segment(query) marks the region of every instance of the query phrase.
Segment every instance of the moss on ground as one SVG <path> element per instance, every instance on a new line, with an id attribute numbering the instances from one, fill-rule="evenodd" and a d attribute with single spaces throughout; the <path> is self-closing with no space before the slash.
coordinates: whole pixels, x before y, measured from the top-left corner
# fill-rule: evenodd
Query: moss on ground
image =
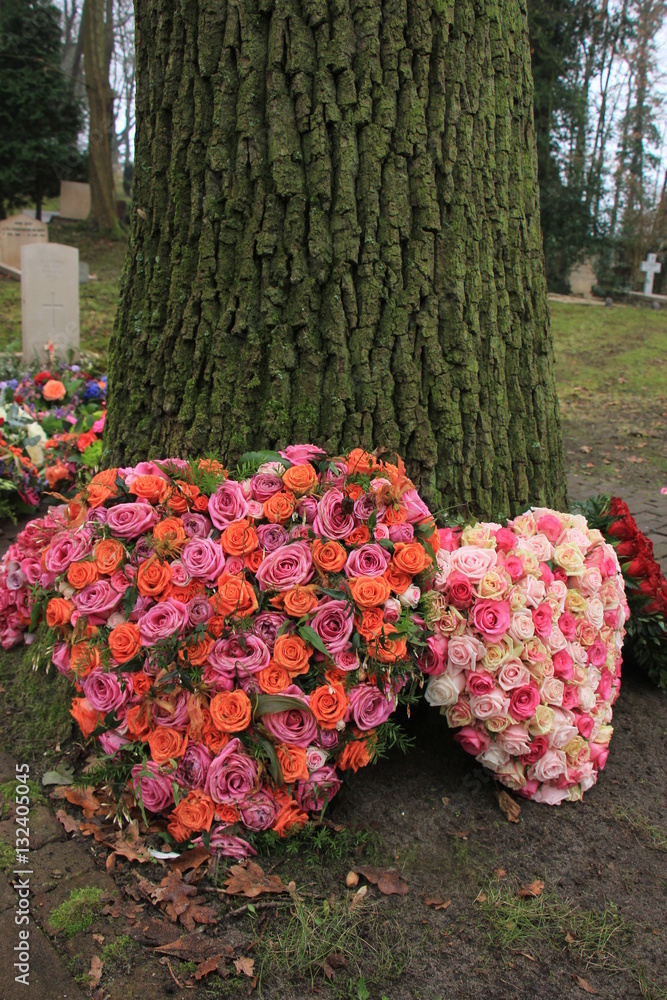
<path id="1" fill-rule="evenodd" d="M 61 932 L 65 938 L 70 938 L 88 929 L 92 924 L 101 909 L 101 900 L 102 890 L 98 887 L 86 887 L 70 891 L 70 897 L 51 913 L 49 921 L 52 926 Z"/>

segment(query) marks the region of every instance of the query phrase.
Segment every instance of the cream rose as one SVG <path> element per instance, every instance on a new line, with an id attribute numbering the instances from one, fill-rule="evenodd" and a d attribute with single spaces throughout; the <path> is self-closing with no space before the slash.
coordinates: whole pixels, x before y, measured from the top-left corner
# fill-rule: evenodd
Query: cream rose
<path id="1" fill-rule="evenodd" d="M 604 622 L 604 607 L 602 601 L 597 597 L 590 597 L 587 602 L 584 614 L 587 621 L 593 625 L 596 629 L 600 629 Z"/>
<path id="2" fill-rule="evenodd" d="M 531 677 L 529 670 L 517 657 L 506 661 L 502 666 L 497 676 L 497 681 L 500 687 L 505 691 L 509 691 L 516 687 L 530 683 Z"/>
<path id="3" fill-rule="evenodd" d="M 509 754 L 501 747 L 496 743 L 492 743 L 488 748 L 478 755 L 475 759 L 484 766 L 493 771 L 497 770 L 499 766 L 507 764 L 510 759 Z"/>
<path id="4" fill-rule="evenodd" d="M 553 545 L 544 533 L 538 532 L 538 533 L 521 541 L 518 547 L 520 551 L 528 551 L 532 553 L 540 563 L 550 561 L 553 555 Z"/>
<path id="5" fill-rule="evenodd" d="M 540 692 L 542 698 L 545 703 L 559 707 L 562 706 L 564 689 L 564 685 L 562 681 L 552 676 L 546 678 L 541 685 Z"/>
<path id="6" fill-rule="evenodd" d="M 578 546 L 567 543 L 557 545 L 554 550 L 553 559 L 556 564 L 562 567 L 569 576 L 575 575 L 578 576 L 582 574 L 584 570 L 584 557 L 582 551 Z"/>
<path id="7" fill-rule="evenodd" d="M 565 754 L 560 750 L 549 749 L 533 766 L 528 769 L 528 777 L 542 782 L 549 782 L 553 781 L 561 775 L 567 773 L 567 763 Z"/>
<path id="8" fill-rule="evenodd" d="M 468 635 L 452 636 L 449 641 L 448 648 L 448 667 L 453 674 L 466 670 L 474 669 L 477 662 L 482 659 L 485 653 L 485 648 L 483 643 L 475 637 Z"/>
<path id="9" fill-rule="evenodd" d="M 497 743 L 513 757 L 522 756 L 530 751 L 531 738 L 523 725 L 514 724 L 507 727 L 499 737 Z"/>
<path id="10" fill-rule="evenodd" d="M 492 549 L 496 549 L 496 539 L 491 533 L 490 526 L 480 523 L 473 525 L 466 525 L 461 534 L 461 545 Z"/>
<path id="11" fill-rule="evenodd" d="M 529 610 L 525 609 L 514 612 L 512 615 L 508 632 L 512 638 L 524 643 L 530 638 L 534 636 L 535 630 L 533 619 Z"/>
<path id="12" fill-rule="evenodd" d="M 426 688 L 425 696 L 428 703 L 433 706 L 450 706 L 455 705 L 465 686 L 465 676 L 463 672 L 455 676 L 448 671 L 439 675 L 431 677 Z"/>

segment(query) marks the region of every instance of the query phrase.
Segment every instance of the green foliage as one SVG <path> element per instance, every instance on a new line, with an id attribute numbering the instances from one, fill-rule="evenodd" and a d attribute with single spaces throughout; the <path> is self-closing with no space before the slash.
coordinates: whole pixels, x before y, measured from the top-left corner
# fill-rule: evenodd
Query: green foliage
<path id="1" fill-rule="evenodd" d="M 45 0 L 3 0 L 0 10 L 0 150 L 0 208 L 11 209 L 33 199 L 40 206 L 43 197 L 58 192 L 60 178 L 72 176 L 72 168 L 80 168 L 81 158 L 76 144 L 81 122 L 81 110 L 74 96 L 71 83 L 61 70 L 61 47 L 60 13 L 55 5 Z"/>
<path id="2" fill-rule="evenodd" d="M 68 939 L 88 929 L 93 923 L 101 908 L 101 900 L 102 890 L 98 887 L 86 887 L 71 891 L 69 899 L 64 901 L 57 909 L 53 911 L 49 919 L 51 925 L 62 932 L 64 937 Z"/>

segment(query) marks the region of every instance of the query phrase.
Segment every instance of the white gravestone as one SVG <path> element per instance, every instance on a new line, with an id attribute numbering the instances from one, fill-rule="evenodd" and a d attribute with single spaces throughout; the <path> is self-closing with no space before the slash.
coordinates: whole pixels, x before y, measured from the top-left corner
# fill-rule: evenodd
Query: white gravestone
<path id="1" fill-rule="evenodd" d="M 641 271 L 645 272 L 645 276 L 643 293 L 646 295 L 653 295 L 653 290 L 654 276 L 661 272 L 662 264 L 657 261 L 657 255 L 654 253 L 648 253 L 646 261 L 641 262 L 640 267 Z"/>
<path id="2" fill-rule="evenodd" d="M 60 217 L 65 219 L 78 220 L 86 220 L 90 214 L 91 202 L 90 184 L 67 181 L 61 181 L 60 188 Z"/>
<path id="3" fill-rule="evenodd" d="M 23 353 L 23 362 L 31 362 L 37 358 L 42 362 L 48 360 L 47 345 L 60 356 L 67 357 L 69 351 L 79 352 L 79 254 L 76 248 L 58 244 L 37 244 L 23 247 L 21 253 L 21 278 Z"/>
<path id="4" fill-rule="evenodd" d="M 48 243 L 48 228 L 45 223 L 22 214 L 19 214 L 0 221 L 0 260 L 1 262 L 19 270 L 21 266 L 21 247 L 25 245 Z"/>

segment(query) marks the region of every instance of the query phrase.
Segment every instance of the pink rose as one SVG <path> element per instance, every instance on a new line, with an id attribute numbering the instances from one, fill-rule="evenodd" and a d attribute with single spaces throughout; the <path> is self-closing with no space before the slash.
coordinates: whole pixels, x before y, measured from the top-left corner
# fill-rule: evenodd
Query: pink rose
<path id="1" fill-rule="evenodd" d="M 297 585 L 307 583 L 312 577 L 314 572 L 310 547 L 304 542 L 299 541 L 284 545 L 267 555 L 256 572 L 257 583 L 262 591 L 271 590 L 286 590 Z"/>
<path id="2" fill-rule="evenodd" d="M 193 537 L 187 541 L 181 552 L 181 562 L 191 576 L 212 583 L 221 575 L 225 566 L 225 555 L 220 545 L 208 538 Z"/>
<path id="3" fill-rule="evenodd" d="M 484 730 L 478 730 L 470 726 L 466 726 L 454 734 L 454 740 L 460 744 L 466 753 L 476 756 L 488 749 L 491 743 L 491 736 Z"/>
<path id="4" fill-rule="evenodd" d="M 580 735 L 587 740 L 589 739 L 595 725 L 593 717 L 586 713 L 575 711 L 574 713 L 576 725 Z"/>
<path id="5" fill-rule="evenodd" d="M 553 613 L 552 606 L 545 602 L 535 607 L 531 612 L 536 634 L 544 639 L 550 635 L 552 627 L 552 617 Z"/>
<path id="6" fill-rule="evenodd" d="M 340 788 L 342 783 L 334 766 L 325 766 L 310 774 L 309 779 L 297 782 L 296 797 L 301 808 L 305 811 L 321 811 L 332 799 Z"/>
<path id="7" fill-rule="evenodd" d="M 407 520 L 410 524 L 419 523 L 431 519 L 431 513 L 428 507 L 420 497 L 414 487 L 403 494 L 401 501 L 406 510 Z"/>
<path id="8" fill-rule="evenodd" d="M 597 667 L 602 667 L 606 661 L 607 651 L 605 643 L 600 640 L 596 640 L 588 649 L 587 654 L 588 662 Z"/>
<path id="9" fill-rule="evenodd" d="M 143 646 L 150 646 L 161 639 L 165 639 L 177 633 L 181 635 L 188 625 L 188 613 L 187 606 L 175 601 L 171 597 L 147 609 L 139 621 L 139 629 Z"/>
<path id="10" fill-rule="evenodd" d="M 420 656 L 418 660 L 418 664 L 423 673 L 430 676 L 436 676 L 440 674 L 445 670 L 448 647 L 448 639 L 439 635 L 432 635 L 427 638 L 426 643 L 426 649 Z"/>
<path id="11" fill-rule="evenodd" d="M 218 486 L 216 493 L 209 498 L 208 512 L 211 520 L 216 527 L 223 530 L 233 522 L 242 518 L 248 513 L 248 503 L 245 497 L 240 483 L 230 480 L 226 480 Z"/>
<path id="12" fill-rule="evenodd" d="M 504 691 L 509 691 L 518 687 L 526 685 L 530 683 L 531 677 L 529 670 L 518 658 L 513 658 L 505 661 L 498 673 L 497 682 Z"/>
<path id="13" fill-rule="evenodd" d="M 390 562 L 389 554 L 379 544 L 370 543 L 363 545 L 349 553 L 345 567 L 346 575 L 351 578 L 362 576 L 373 577 L 382 576 Z"/>
<path id="14" fill-rule="evenodd" d="M 250 843 L 236 836 L 224 832 L 231 824 L 218 824 L 211 829 L 211 835 L 208 841 L 208 850 L 212 854 L 238 861 L 256 855 L 257 851 Z M 196 837 L 192 842 L 198 846 L 204 846 L 203 837 Z"/>
<path id="15" fill-rule="evenodd" d="M 79 613 L 86 615 L 90 619 L 94 618 L 104 620 L 118 604 L 122 598 L 121 594 L 113 588 L 107 580 L 99 580 L 94 583 L 88 585 L 73 595 L 72 600 Z M 99 621 L 91 621 L 92 624 L 101 624 Z"/>
<path id="16" fill-rule="evenodd" d="M 561 614 L 557 621 L 558 626 L 565 637 L 569 641 L 573 640 L 576 634 L 576 620 L 574 616 L 571 612 L 567 611 Z"/>
<path id="17" fill-rule="evenodd" d="M 567 773 L 567 763 L 565 753 L 560 750 L 549 749 L 545 753 L 529 770 L 530 777 L 542 782 L 548 782 L 553 781 L 563 774 Z"/>
<path id="18" fill-rule="evenodd" d="M 351 650 L 345 650 L 333 655 L 333 661 L 338 670 L 345 672 L 349 672 L 359 669 L 360 665 L 357 653 Z"/>
<path id="19" fill-rule="evenodd" d="M 495 535 L 497 548 L 498 550 L 506 553 L 512 551 L 518 545 L 518 539 L 515 533 L 510 528 L 501 528 L 496 531 Z"/>
<path id="20" fill-rule="evenodd" d="M 284 743 L 305 748 L 317 737 L 318 726 L 305 701 L 301 707 L 296 704 L 292 708 L 279 712 L 266 714 L 261 718 L 265 727 L 278 743 Z"/>
<path id="21" fill-rule="evenodd" d="M 551 514 L 545 514 L 538 519 L 536 525 L 538 531 L 546 536 L 553 545 L 555 545 L 562 531 L 563 526 L 559 518 Z"/>
<path id="22" fill-rule="evenodd" d="M 450 552 L 458 549 L 460 545 L 461 529 L 441 528 L 438 531 L 440 539 L 440 548 Z"/>
<path id="23" fill-rule="evenodd" d="M 210 764 L 206 778 L 205 791 L 216 803 L 231 805 L 240 803 L 258 786 L 259 775 L 256 761 L 248 755 L 239 739 L 234 737 Z"/>
<path id="24" fill-rule="evenodd" d="M 147 761 L 144 765 L 138 764 L 131 769 L 131 780 L 136 796 L 140 799 L 147 810 L 154 813 L 161 813 L 174 802 L 171 777 L 161 774 L 159 766 L 154 761 Z"/>
<path id="25" fill-rule="evenodd" d="M 345 497 L 340 489 L 334 488 L 327 491 L 318 503 L 318 512 L 312 526 L 317 534 L 328 539 L 339 540 L 347 538 L 354 530 L 356 522 L 353 514 L 345 514 L 344 509 Z"/>
<path id="26" fill-rule="evenodd" d="M 282 491 L 282 479 L 276 474 L 256 473 L 250 481 L 250 485 L 253 498 L 261 503 L 265 502 L 276 493 Z"/>
<path id="27" fill-rule="evenodd" d="M 279 807 L 275 799 L 268 790 L 262 788 L 242 802 L 239 809 L 244 826 L 253 831 L 261 831 L 269 829 L 274 822 L 279 811 Z"/>
<path id="28" fill-rule="evenodd" d="M 212 528 L 212 523 L 206 516 L 199 513 L 191 512 L 184 512 L 181 517 L 185 533 L 188 538 L 198 537 L 199 538 L 206 538 L 209 534 Z"/>
<path id="29" fill-rule="evenodd" d="M 552 659 L 555 676 L 562 680 L 569 680 L 574 676 L 573 661 L 567 650 L 560 650 L 554 653 Z"/>
<path id="30" fill-rule="evenodd" d="M 530 752 L 531 744 L 531 738 L 524 726 L 515 724 L 509 726 L 498 735 L 497 742 L 513 757 L 524 757 Z"/>
<path id="31" fill-rule="evenodd" d="M 589 743 L 590 759 L 600 770 L 604 769 L 609 753 L 609 747 L 605 745 L 594 743 Z"/>
<path id="32" fill-rule="evenodd" d="M 485 574 L 496 565 L 497 557 L 495 550 L 472 546 L 464 546 L 451 553 L 450 566 L 452 570 L 460 572 L 472 583 L 479 583 Z"/>
<path id="33" fill-rule="evenodd" d="M 536 709 L 540 703 L 540 694 L 536 685 L 532 683 L 527 685 L 523 685 L 513 690 L 510 697 L 510 706 L 509 710 L 512 717 L 518 720 L 528 720 L 534 715 Z"/>
<path id="34" fill-rule="evenodd" d="M 472 696 L 479 697 L 490 694 L 494 690 L 495 684 L 494 678 L 492 674 L 486 671 L 475 671 L 469 673 L 466 678 L 466 687 Z"/>
<path id="35" fill-rule="evenodd" d="M 60 532 L 53 536 L 44 555 L 44 563 L 47 570 L 57 575 L 64 573 L 72 562 L 80 560 L 90 553 L 92 536 L 88 530 L 80 530 L 76 532 Z"/>
<path id="36" fill-rule="evenodd" d="M 287 616 L 279 612 L 268 611 L 259 613 L 253 620 L 253 632 L 263 640 L 272 654 L 278 631 L 287 620 Z"/>
<path id="37" fill-rule="evenodd" d="M 401 613 L 401 603 L 396 597 L 389 597 L 383 605 L 383 620 L 389 623 L 393 624 L 399 620 Z"/>
<path id="38" fill-rule="evenodd" d="M 211 751 L 203 743 L 190 742 L 187 747 L 174 775 L 174 779 L 180 786 L 189 790 L 203 788 L 210 764 L 213 758 Z"/>
<path id="39" fill-rule="evenodd" d="M 524 568 L 521 559 L 517 556 L 510 555 L 506 558 L 504 567 L 512 582 L 516 582 L 522 578 L 524 574 Z"/>
<path id="40" fill-rule="evenodd" d="M 510 703 L 510 699 L 506 697 L 504 692 L 498 688 L 494 688 L 490 693 L 482 695 L 478 697 L 470 696 L 470 706 L 473 716 L 477 719 L 484 720 L 497 717 L 502 718 L 506 718 Z"/>
<path id="41" fill-rule="evenodd" d="M 485 647 L 477 638 L 470 635 L 450 637 L 448 647 L 448 665 L 452 673 L 457 673 L 463 670 L 473 669 L 477 661 L 483 658 L 485 654 Z"/>
<path id="42" fill-rule="evenodd" d="M 112 672 L 103 672 L 99 670 L 93 670 L 82 682 L 84 694 L 90 704 L 96 711 L 106 713 L 116 710 L 127 701 L 128 693 L 122 689 L 116 674 Z"/>
<path id="43" fill-rule="evenodd" d="M 331 655 L 341 652 L 347 648 L 354 626 L 354 622 L 351 605 L 346 601 L 333 599 L 320 606 L 310 623 L 310 625 L 318 635 Z"/>
<path id="44" fill-rule="evenodd" d="M 310 444 L 302 444 L 300 445 L 291 445 L 279 452 L 280 456 L 286 459 L 293 465 L 300 465 L 305 464 L 315 459 L 327 457 L 325 451 L 318 446 Z"/>
<path id="45" fill-rule="evenodd" d="M 364 732 L 376 727 L 385 722 L 396 708 L 396 698 L 389 698 L 374 685 L 368 684 L 362 684 L 352 688 L 349 692 L 350 707 L 349 712 L 357 727 Z"/>
<path id="46" fill-rule="evenodd" d="M 115 537 L 126 539 L 136 538 L 154 526 L 159 519 L 158 512 L 148 503 L 139 502 L 119 504 L 109 509 L 107 521 L 107 525 Z"/>
<path id="47" fill-rule="evenodd" d="M 471 581 L 461 572 L 457 570 L 451 571 L 451 560 L 450 563 L 450 571 L 445 582 L 445 589 L 450 604 L 454 606 L 457 610 L 463 610 L 468 608 L 472 604 L 473 596 L 473 587 Z"/>
<path id="48" fill-rule="evenodd" d="M 216 674 L 222 674 L 234 679 L 245 674 L 255 674 L 268 666 L 270 661 L 270 653 L 268 647 L 260 636 L 250 633 L 245 633 L 218 639 L 214 644 L 208 654 L 208 661 Z"/>
<path id="49" fill-rule="evenodd" d="M 487 642 L 494 642 L 506 633 L 510 625 L 510 609 L 508 601 L 478 600 L 473 609 L 473 624 Z"/>

